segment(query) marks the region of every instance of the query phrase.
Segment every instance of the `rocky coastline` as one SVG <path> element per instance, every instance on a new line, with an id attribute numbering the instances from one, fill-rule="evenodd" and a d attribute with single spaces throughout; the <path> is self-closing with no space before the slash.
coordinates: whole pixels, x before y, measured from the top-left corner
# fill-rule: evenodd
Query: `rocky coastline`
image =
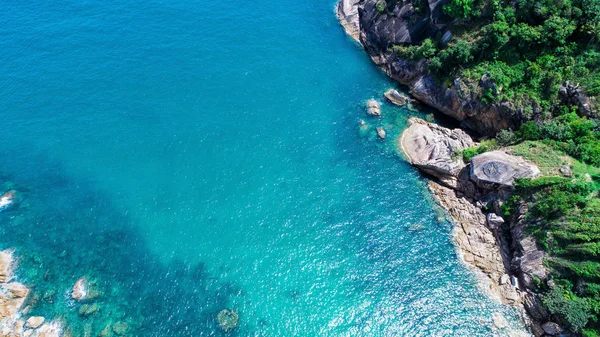
<path id="1" fill-rule="evenodd" d="M 485 275 L 483 285 L 504 303 L 519 308 L 535 336 L 555 336 L 563 332 L 562 328 L 550 320 L 550 315 L 540 304 L 539 295 L 534 291 L 535 283 L 546 279 L 549 273 L 543 263 L 544 252 L 538 249 L 535 240 L 524 231 L 527 221 L 525 217 L 526 209 L 521 209 L 510 219 L 501 218 L 502 206 L 514 189 L 513 183 L 516 178 L 535 178 L 541 173 L 536 165 L 512 154 L 506 149 L 479 154 L 466 164 L 458 153 L 467 148 L 479 145 L 462 129 L 450 129 L 416 118 L 410 118 L 407 129 L 395 140 L 397 148 L 404 153 L 411 163 L 430 179 L 428 186 L 437 203 L 449 213 L 455 224 L 454 236 L 458 250 L 464 261 Z M 391 13 L 378 11 L 375 2 L 370 0 L 340 0 L 336 7 L 336 13 L 348 35 L 360 43 L 371 57 L 391 78 L 408 87 L 410 94 L 419 101 L 459 121 L 461 128 L 468 129 L 484 136 L 493 136 L 501 129 L 517 129 L 528 117 L 509 103 L 484 104 L 474 99 L 469 89 L 457 78 L 449 87 L 439 83 L 427 73 L 425 61 L 416 62 L 400 59 L 389 50 L 392 44 L 417 42 L 437 32 L 450 34 L 440 10 L 445 1 L 427 1 L 429 16 L 419 25 L 421 16 L 415 12 L 410 3 L 397 2 Z"/>
<path id="2" fill-rule="evenodd" d="M 450 24 L 442 11 L 445 0 L 429 0 L 427 13 L 417 13 L 411 2 L 398 1 L 393 9 L 388 12 L 377 11 L 378 2 L 373 0 L 340 0 L 336 7 L 336 14 L 346 33 L 361 45 L 367 52 L 373 61 L 384 70 L 389 77 L 408 87 L 410 94 L 419 101 L 459 121 L 462 127 L 473 130 L 483 135 L 490 136 L 503 129 L 517 129 L 523 121 L 528 119 L 522 108 L 513 107 L 509 102 L 484 104 L 473 97 L 480 88 L 471 86 L 457 78 L 449 85 L 437 81 L 428 73 L 425 61 L 411 61 L 400 58 L 390 51 L 391 45 L 417 43 L 436 34 L 451 36 L 449 29 Z M 485 86 L 485 79 L 478 85 Z"/>

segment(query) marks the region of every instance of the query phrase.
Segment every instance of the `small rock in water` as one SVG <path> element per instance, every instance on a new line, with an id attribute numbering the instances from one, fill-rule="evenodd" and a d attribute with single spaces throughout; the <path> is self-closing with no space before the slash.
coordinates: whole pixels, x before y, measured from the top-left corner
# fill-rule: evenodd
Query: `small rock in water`
<path id="1" fill-rule="evenodd" d="M 232 330 L 236 328 L 239 322 L 239 317 L 237 313 L 231 310 L 227 309 L 222 309 L 219 313 L 217 317 L 218 322 L 221 328 L 226 332 Z"/>
<path id="2" fill-rule="evenodd" d="M 493 322 L 496 327 L 500 329 L 506 328 L 509 325 L 508 322 L 504 316 L 500 313 L 494 313 L 493 316 Z"/>
<path id="3" fill-rule="evenodd" d="M 72 289 L 72 298 L 78 301 L 79 301 L 83 300 L 87 298 L 88 291 L 88 287 L 87 282 L 85 277 L 80 277 L 82 278 L 78 279 Z"/>
<path id="4" fill-rule="evenodd" d="M 367 113 L 370 115 L 379 116 L 381 115 L 381 111 L 380 104 L 376 101 L 373 99 L 369 99 L 367 102 Z"/>
<path id="5" fill-rule="evenodd" d="M 384 93 L 384 96 L 391 102 L 396 105 L 402 106 L 406 104 L 407 102 L 407 97 L 399 93 L 396 89 L 390 89 Z"/>
<path id="6" fill-rule="evenodd" d="M 385 130 L 381 127 L 378 127 L 377 130 L 377 134 L 379 138 L 384 139 L 385 139 L 386 135 L 386 134 Z"/>
<path id="7" fill-rule="evenodd" d="M 26 320 L 25 326 L 29 328 L 35 329 L 42 325 L 44 323 L 45 319 L 44 317 L 38 316 L 33 316 Z"/>
<path id="8" fill-rule="evenodd" d="M 13 190 L 11 190 L 0 196 L 0 210 L 3 210 L 9 207 L 14 203 L 16 195 L 16 192 Z"/>

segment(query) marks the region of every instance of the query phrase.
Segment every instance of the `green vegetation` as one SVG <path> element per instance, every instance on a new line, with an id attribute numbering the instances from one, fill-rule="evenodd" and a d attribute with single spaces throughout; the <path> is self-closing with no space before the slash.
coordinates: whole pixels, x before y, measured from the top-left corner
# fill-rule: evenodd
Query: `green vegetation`
<path id="1" fill-rule="evenodd" d="M 497 145 L 495 140 L 491 140 L 489 141 L 481 142 L 479 146 L 469 148 L 465 149 L 461 153 L 465 162 L 470 162 L 472 158 L 479 154 L 489 151 L 497 149 Z"/>
<path id="2" fill-rule="evenodd" d="M 440 42 L 440 37 L 425 40 L 419 46 L 395 46 L 391 49 L 401 56 L 412 60 L 427 59 L 430 71 L 445 83 L 451 83 L 452 79 L 459 77 L 485 102 L 509 101 L 517 107 L 522 107 L 526 113 L 531 115 L 538 111 L 548 114 L 553 113 L 558 107 L 558 89 L 561 83 L 567 80 L 578 82 L 583 90 L 591 97 L 600 96 L 600 1 L 594 0 L 450 0 L 443 11 L 457 20 L 452 28 L 453 38 L 445 45 Z M 486 73 L 494 87 L 481 88 L 478 83 Z"/>

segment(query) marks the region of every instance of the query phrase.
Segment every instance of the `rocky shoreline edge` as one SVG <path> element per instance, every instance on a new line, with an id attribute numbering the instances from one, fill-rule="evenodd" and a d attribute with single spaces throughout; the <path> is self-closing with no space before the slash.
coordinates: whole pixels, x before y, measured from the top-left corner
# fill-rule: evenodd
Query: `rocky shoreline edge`
<path id="1" fill-rule="evenodd" d="M 534 238 L 526 233 L 526 209 L 521 209 L 510 219 L 502 218 L 502 206 L 514 189 L 513 183 L 516 178 L 535 178 L 541 173 L 534 164 L 511 154 L 508 148 L 476 155 L 469 163 L 465 163 L 459 153 L 464 149 L 479 145 L 462 129 L 450 129 L 416 118 L 409 118 L 407 129 L 396 140 L 397 149 L 405 154 L 410 163 L 430 179 L 428 188 L 437 203 L 449 213 L 455 225 L 453 233 L 458 251 L 464 262 L 483 274 L 480 285 L 504 304 L 515 306 L 535 336 L 559 336 L 564 330 L 557 324 L 549 320 L 550 316 L 541 304 L 539 295 L 534 291 L 537 282 L 546 280 L 548 271 L 543 262 L 544 252 L 538 249 Z M 335 7 L 336 16 L 348 35 L 366 49 L 373 61 L 393 79 L 409 87 L 409 91 L 415 99 L 461 122 L 461 126 L 486 135 L 494 134 L 498 130 L 513 127 L 519 123 L 511 112 L 502 106 L 480 106 L 466 103 L 454 89 L 441 87 L 424 71 L 423 64 L 394 59 L 394 55 L 373 52 L 368 36 L 374 28 L 363 29 L 360 22 L 371 19 L 373 8 L 364 9 L 371 2 L 363 0 L 340 0 Z"/>

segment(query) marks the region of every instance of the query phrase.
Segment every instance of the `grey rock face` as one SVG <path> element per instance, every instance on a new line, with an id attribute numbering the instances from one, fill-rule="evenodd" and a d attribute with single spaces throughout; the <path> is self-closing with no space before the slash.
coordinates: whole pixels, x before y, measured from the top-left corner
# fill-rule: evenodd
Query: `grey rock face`
<path id="1" fill-rule="evenodd" d="M 484 153 L 474 157 L 471 162 L 471 179 L 481 187 L 488 188 L 495 184 L 503 186 L 512 187 L 516 178 L 532 178 L 537 177 L 540 173 L 539 169 L 533 164 L 526 161 L 521 157 L 514 156 L 498 150 Z"/>

